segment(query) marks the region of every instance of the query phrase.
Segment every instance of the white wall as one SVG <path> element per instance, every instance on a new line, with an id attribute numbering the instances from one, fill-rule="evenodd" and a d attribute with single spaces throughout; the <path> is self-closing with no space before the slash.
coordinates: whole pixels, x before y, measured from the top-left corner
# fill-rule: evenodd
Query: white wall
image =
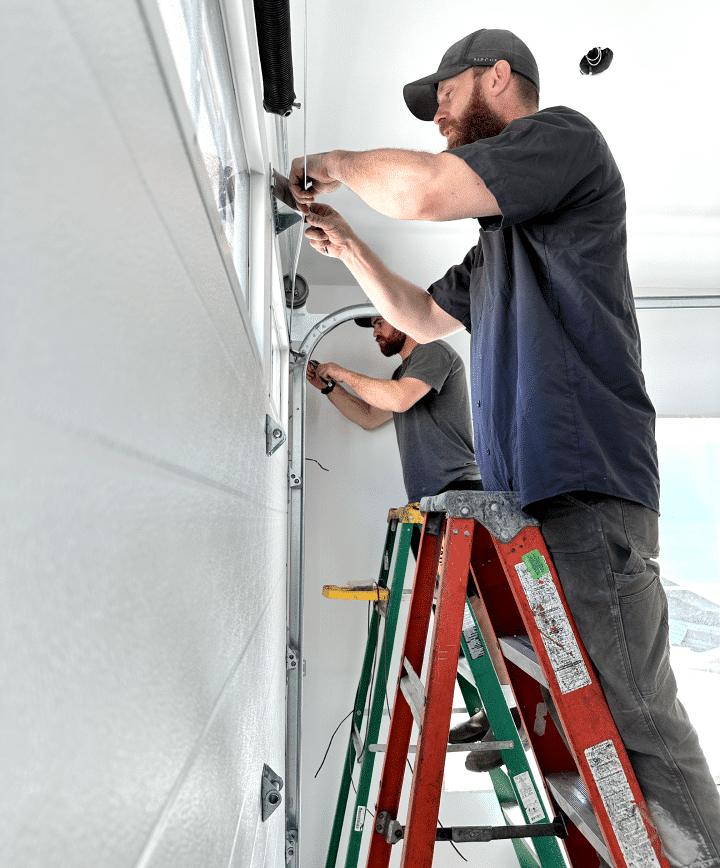
<path id="1" fill-rule="evenodd" d="M 265 455 L 265 414 L 270 411 L 267 378 L 237 305 L 138 3 L 127 0 L 45 0 L 4 5 L 2 76 L 6 86 L 2 121 L 0 383 L 2 509 L 0 513 L 0 817 L 0 863 L 7 868 L 127 866 L 273 866 L 285 864 L 283 808 L 263 824 L 259 818 L 262 763 L 284 773 L 286 451 Z"/>

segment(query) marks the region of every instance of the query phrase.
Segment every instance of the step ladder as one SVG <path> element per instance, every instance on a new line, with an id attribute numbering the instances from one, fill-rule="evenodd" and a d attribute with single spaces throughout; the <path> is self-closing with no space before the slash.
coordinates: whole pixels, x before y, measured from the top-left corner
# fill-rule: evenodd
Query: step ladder
<path id="1" fill-rule="evenodd" d="M 326 585 L 322 591 L 326 597 L 340 599 L 365 599 L 377 602 L 372 611 L 362 668 L 353 708 L 350 738 L 348 742 L 337 803 L 326 860 L 326 868 L 335 868 L 346 814 L 350 787 L 355 763 L 361 765 L 347 846 L 345 868 L 356 868 L 359 857 L 365 820 L 372 818 L 372 808 L 368 813 L 368 805 L 376 752 L 367 748 L 377 745 L 386 699 L 386 689 L 413 532 L 423 524 L 423 516 L 415 506 L 410 505 L 399 509 L 391 509 L 388 514 L 388 527 L 377 584 L 370 589 Z M 373 672 L 376 673 L 369 711 L 366 720 L 366 735 L 364 741 L 361 734 Z M 385 622 L 382 639 L 379 645 L 379 629 L 382 618 Z M 390 573 L 396 541 L 397 549 L 392 577 Z"/>
<path id="2" fill-rule="evenodd" d="M 502 698 L 497 679 L 489 676 L 487 651 L 464 593 L 471 566 L 495 634 L 484 638 L 500 644 L 526 732 L 549 796 L 567 819 L 566 854 L 573 868 L 597 866 L 601 860 L 618 868 L 669 868 L 593 668 L 575 629 L 561 587 L 536 521 L 521 511 L 518 495 L 482 492 L 449 492 L 420 502 L 425 517 L 392 716 L 367 864 L 368 868 L 387 868 L 393 844 L 402 840 L 402 868 L 431 868 L 436 839 L 479 841 L 495 835 L 484 826 L 437 830 L 440 798 L 455 681 L 461 644 L 497 739 L 509 736 L 514 746 L 500 750 L 512 790 L 506 801 L 520 805 L 526 822 L 518 833 L 525 835 L 530 827 L 541 827 L 546 834 L 563 835 L 562 823 L 547 817 L 527 763 L 512 716 Z M 414 716 L 418 719 L 419 734 L 406 823 L 401 826 L 398 813 Z M 420 683 L 437 573 L 439 581 L 426 684 Z M 536 837 L 532 842 L 540 862 L 544 862 L 542 850 L 556 838 Z M 498 770 L 490 773 L 494 781 L 503 782 Z"/>
<path id="3" fill-rule="evenodd" d="M 324 585 L 323 594 L 330 599 L 368 600 L 376 603 L 371 619 L 363 664 L 352 716 L 353 720 L 327 855 L 326 868 L 336 868 L 354 763 L 360 764 L 360 774 L 347 842 L 345 868 L 357 868 L 366 820 L 373 819 L 368 804 L 374 765 L 375 753 L 385 751 L 385 745 L 377 744 L 385 704 L 389 706 L 386 698 L 387 666 L 392 656 L 400 604 L 413 528 L 419 531 L 424 519 L 418 509 L 411 506 L 389 511 L 388 527 L 378 583 L 366 586 L 341 587 L 333 585 Z M 476 624 L 473 632 L 463 644 L 463 651 L 469 663 L 458 669 L 457 679 L 469 716 L 483 709 L 483 703 L 501 706 L 507 712 L 505 698 Z M 539 858 L 541 868 L 564 868 L 565 864 L 555 841 L 540 842 L 536 852 L 529 849 L 522 839 L 515 837 L 512 841 L 521 868 L 537 868 Z M 506 815 L 506 822 L 517 824 L 519 810 L 510 780 L 502 769 L 495 769 L 491 777 L 498 801 Z M 526 764 L 525 753 L 520 751 L 517 762 L 521 767 L 515 771 L 524 778 L 526 788 L 533 787 L 533 809 L 519 817 L 519 822 L 548 820 L 537 798 L 537 787 Z M 466 752 L 480 749 L 495 750 L 499 744 L 510 750 L 519 737 L 513 723 L 501 740 L 481 745 L 475 743 L 446 745 L 446 751 Z M 361 731 L 372 674 L 376 669 L 380 673 L 375 682 L 371 707 L 366 722 L 366 736 L 363 742 Z M 395 567 L 389 587 L 388 579 L 398 524 L 401 528 Z M 535 828 L 528 834 L 564 834 L 564 826 L 539 830 Z M 379 616 L 386 618 L 381 651 L 378 646 Z M 496 838 L 507 837 L 507 829 L 501 827 L 483 834 Z M 476 685 L 482 682 L 485 695 L 481 701 Z M 472 611 L 468 606 L 466 618 L 473 619 Z"/>

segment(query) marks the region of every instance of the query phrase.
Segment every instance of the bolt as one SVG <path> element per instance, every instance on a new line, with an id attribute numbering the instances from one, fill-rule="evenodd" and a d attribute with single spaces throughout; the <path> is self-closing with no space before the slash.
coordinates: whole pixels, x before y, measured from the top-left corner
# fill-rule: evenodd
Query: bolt
<path id="1" fill-rule="evenodd" d="M 276 793 L 270 793 L 267 798 L 271 805 L 276 805 L 279 803 L 280 799 L 279 795 Z"/>
<path id="2" fill-rule="evenodd" d="M 470 532 L 468 530 L 464 531 L 464 537 L 468 537 L 470 536 Z"/>
<path id="3" fill-rule="evenodd" d="M 499 509 L 499 507 L 497 503 L 493 503 L 490 507 L 491 511 L 497 512 Z"/>
<path id="4" fill-rule="evenodd" d="M 470 512 L 469 507 L 465 506 L 466 507 L 462 507 L 461 512 L 462 515 L 466 515 Z"/>
<path id="5" fill-rule="evenodd" d="M 278 439 L 282 436 L 282 432 L 281 429 L 277 428 L 273 430 L 272 434 L 273 438 Z"/>
<path id="6" fill-rule="evenodd" d="M 453 530 L 453 535 L 457 535 L 458 534 L 458 530 L 456 529 Z"/>

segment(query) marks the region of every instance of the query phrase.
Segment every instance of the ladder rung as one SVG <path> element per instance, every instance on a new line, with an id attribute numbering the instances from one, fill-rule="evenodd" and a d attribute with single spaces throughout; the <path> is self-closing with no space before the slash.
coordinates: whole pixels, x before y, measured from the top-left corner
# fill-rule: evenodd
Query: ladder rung
<path id="1" fill-rule="evenodd" d="M 508 750 L 513 748 L 514 744 L 512 740 L 494 741 L 478 742 L 462 744 L 448 744 L 446 750 L 448 753 L 478 751 Z M 370 744 L 367 749 L 372 752 L 379 753 L 386 752 L 387 744 Z M 408 749 L 408 753 L 415 753 L 417 745 L 410 745 Z"/>
<path id="2" fill-rule="evenodd" d="M 613 864 L 599 827 L 596 817 L 590 804 L 583 782 L 577 773 L 566 771 L 567 772 L 548 773 L 545 777 L 548 787 L 557 803 L 560 807 L 604 860 Z"/>
<path id="3" fill-rule="evenodd" d="M 419 728 L 421 725 L 422 710 L 425 703 L 425 689 L 423 684 L 409 661 L 405 657 L 403 663 L 407 674 L 400 679 L 400 687 L 411 709 L 416 724 Z"/>
<path id="4" fill-rule="evenodd" d="M 461 656 L 458 660 L 458 674 L 462 675 L 466 680 L 473 684 L 475 683 L 474 678 L 472 671 L 465 658 Z"/>
<path id="5" fill-rule="evenodd" d="M 332 585 L 325 585 L 322 592 L 325 597 L 333 599 L 343 599 L 371 601 L 388 601 L 390 596 L 388 588 L 382 588 L 377 585 L 361 587 L 342 586 Z"/>
<path id="6" fill-rule="evenodd" d="M 537 656 L 527 636 L 498 637 L 499 645 L 505 658 L 509 660 L 545 687 L 549 687 L 548 682 L 539 664 Z"/>
<path id="7" fill-rule="evenodd" d="M 357 728 L 353 722 L 351 737 L 355 748 L 357 763 L 362 761 L 363 748 L 363 744 L 361 736 Z"/>

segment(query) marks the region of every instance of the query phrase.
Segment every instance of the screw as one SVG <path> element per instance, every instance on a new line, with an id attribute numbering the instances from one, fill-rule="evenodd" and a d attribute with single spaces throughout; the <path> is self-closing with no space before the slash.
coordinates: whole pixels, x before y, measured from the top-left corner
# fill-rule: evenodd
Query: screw
<path id="1" fill-rule="evenodd" d="M 272 434 L 273 438 L 278 439 L 282 436 L 282 432 L 281 429 L 277 428 L 273 430 Z"/>
<path id="2" fill-rule="evenodd" d="M 466 530 L 464 533 L 465 538 L 466 537 L 469 537 L 470 535 L 469 531 Z"/>

